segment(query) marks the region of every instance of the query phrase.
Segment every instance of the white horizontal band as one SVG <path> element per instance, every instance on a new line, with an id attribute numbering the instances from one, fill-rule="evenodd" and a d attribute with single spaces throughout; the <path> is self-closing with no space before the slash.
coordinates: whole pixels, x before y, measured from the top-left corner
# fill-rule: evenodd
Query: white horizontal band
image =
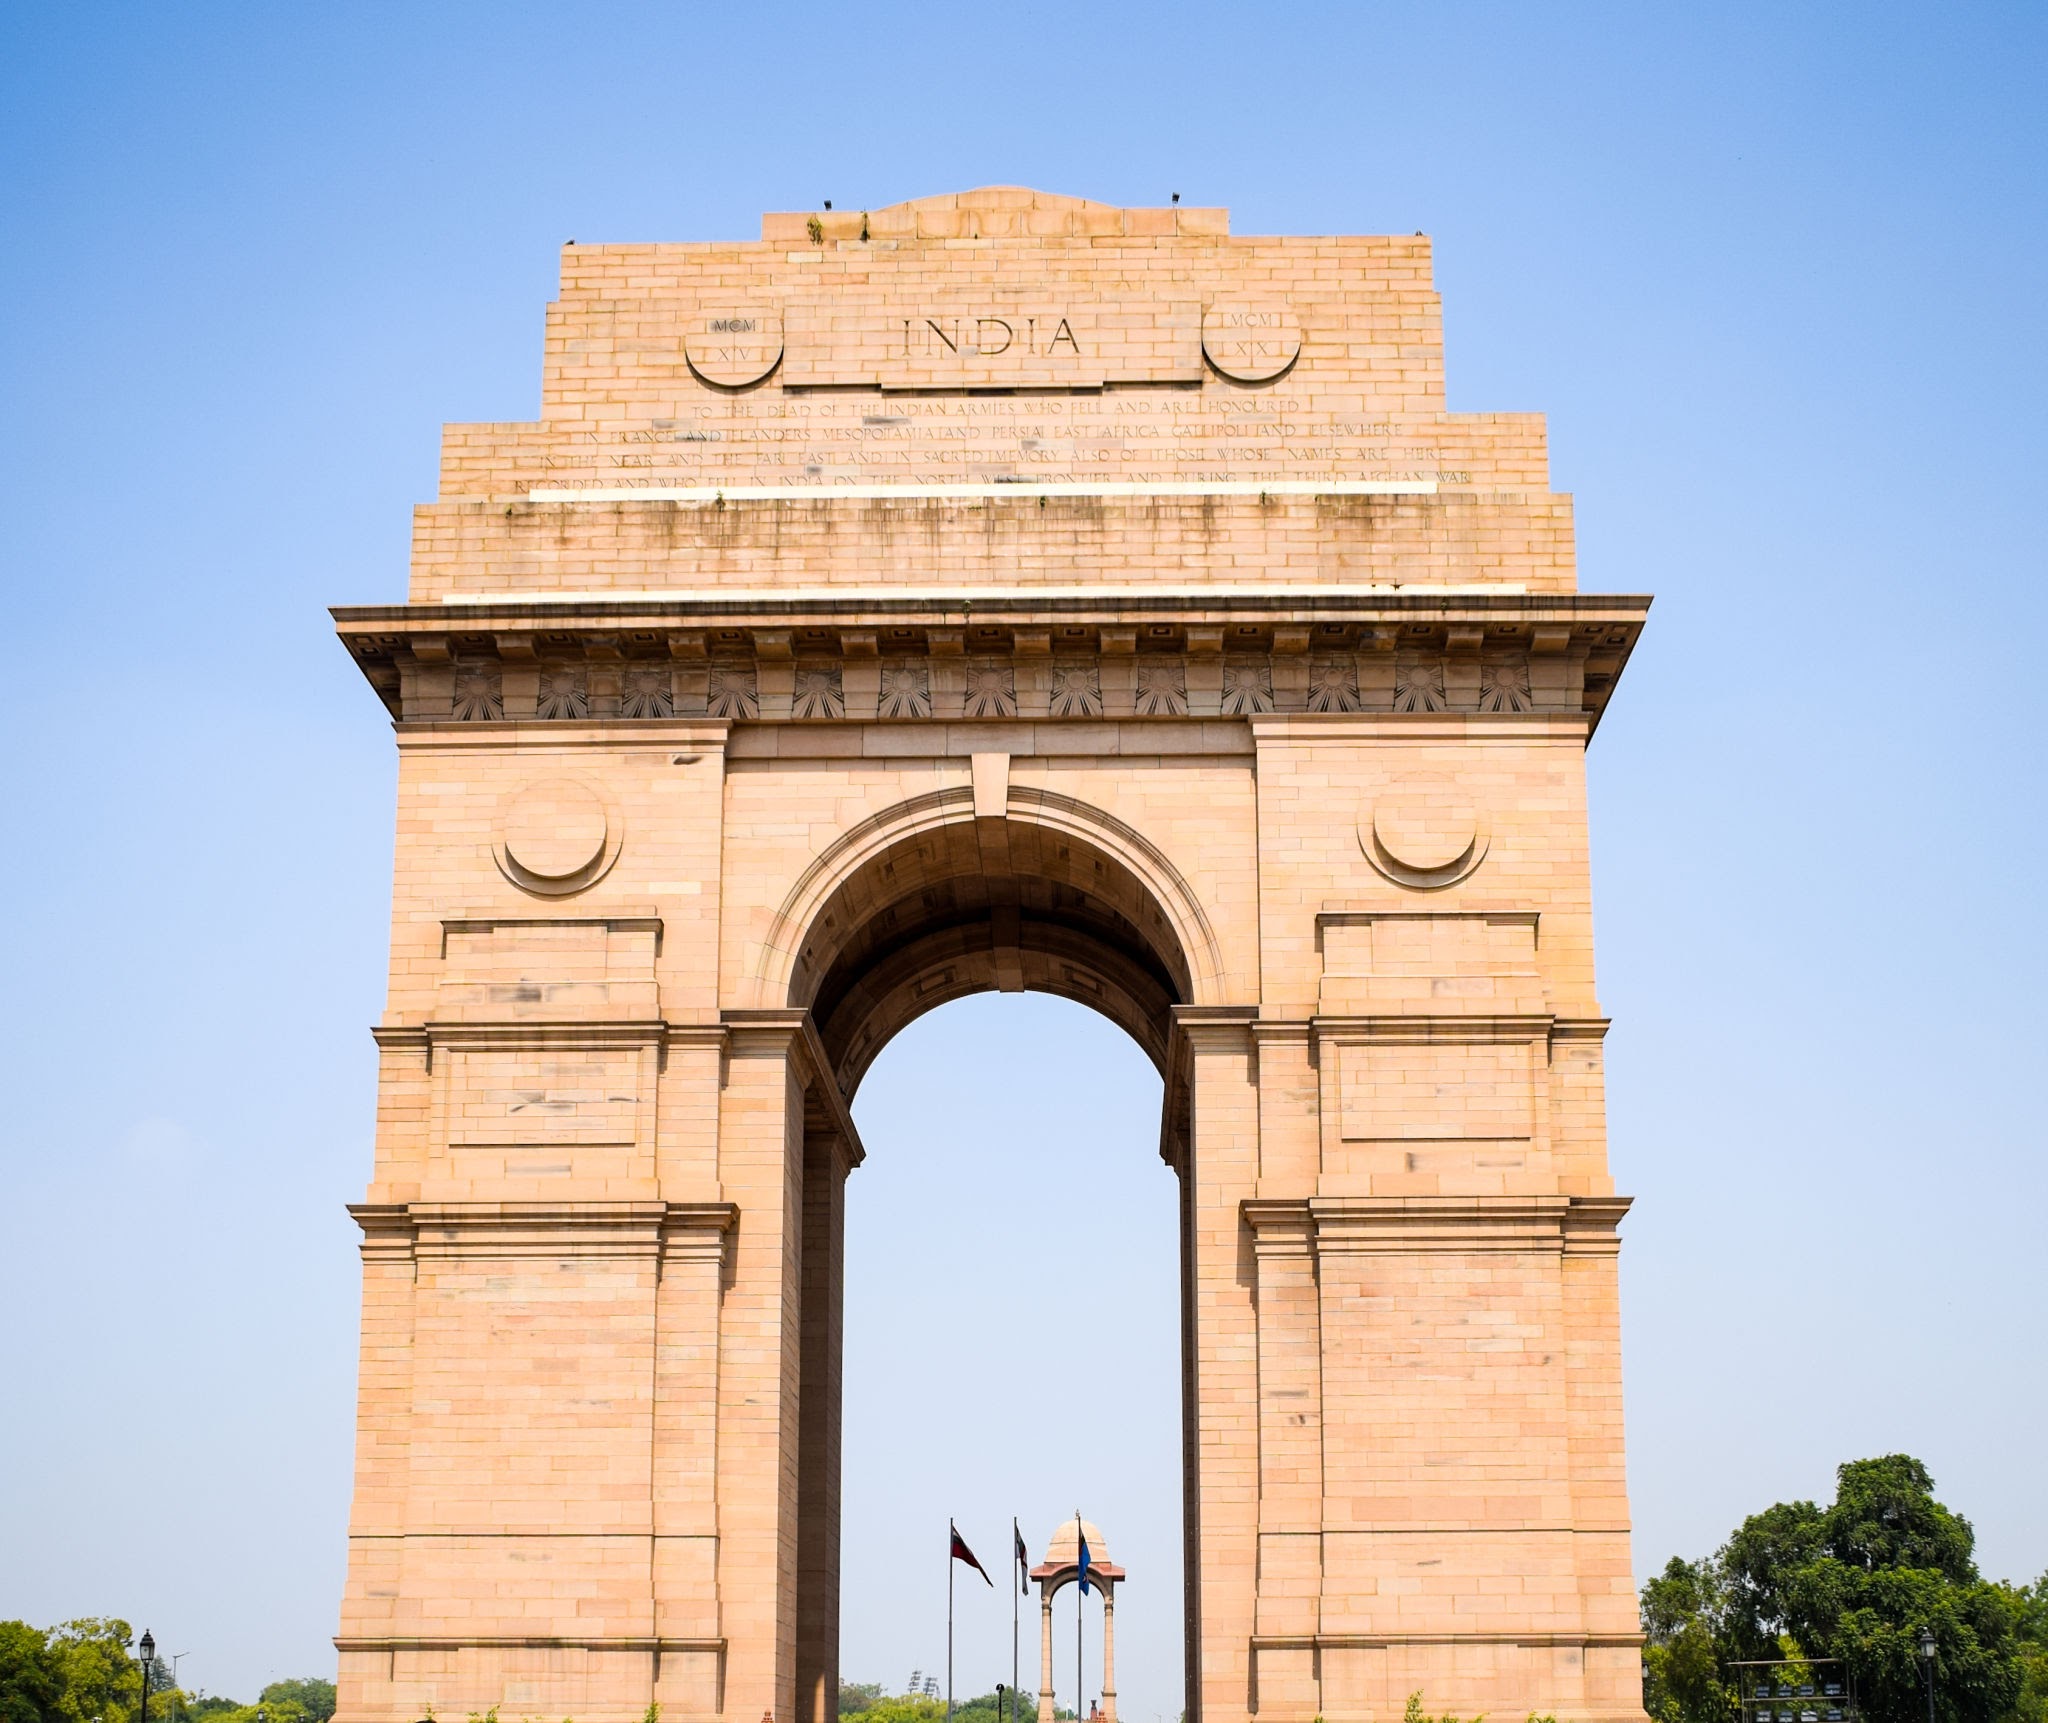
<path id="1" fill-rule="evenodd" d="M 957 608 L 988 605 L 1028 608 L 1051 599 L 1140 604 L 1166 597 L 1180 600 L 1255 599 L 1275 604 L 1332 602 L 1355 604 L 1391 594 L 1439 597 L 1527 595 L 1527 588 L 1519 583 L 1449 584 L 1427 583 L 1380 583 L 1339 586 L 1271 582 L 1257 585 L 1054 586 L 997 588 L 989 587 L 860 586 L 788 588 L 741 586 L 718 588 L 519 590 L 449 592 L 441 595 L 441 604 L 487 607 L 530 604 L 631 603 L 747 604 L 792 609 L 835 603 L 920 603 Z"/>
<path id="2" fill-rule="evenodd" d="M 744 485 L 644 486 L 554 486 L 530 488 L 527 498 L 534 503 L 648 501 L 707 502 L 725 501 L 912 500 L 988 500 L 1002 498 L 1071 498 L 1265 496 L 1432 495 L 1438 490 L 1437 480 L 1275 480 L 1214 482 L 1010 483 Z"/>

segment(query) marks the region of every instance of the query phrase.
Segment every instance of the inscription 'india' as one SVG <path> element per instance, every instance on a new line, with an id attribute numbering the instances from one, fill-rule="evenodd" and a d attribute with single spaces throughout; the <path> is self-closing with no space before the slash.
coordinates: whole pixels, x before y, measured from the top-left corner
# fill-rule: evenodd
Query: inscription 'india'
<path id="1" fill-rule="evenodd" d="M 901 357 L 907 360 L 942 360 L 948 356 L 990 358 L 1010 352 L 1041 358 L 1062 354 L 1081 355 L 1081 348 L 1065 315 L 1042 317 L 1034 315 L 1008 318 L 996 316 L 903 318 Z"/>

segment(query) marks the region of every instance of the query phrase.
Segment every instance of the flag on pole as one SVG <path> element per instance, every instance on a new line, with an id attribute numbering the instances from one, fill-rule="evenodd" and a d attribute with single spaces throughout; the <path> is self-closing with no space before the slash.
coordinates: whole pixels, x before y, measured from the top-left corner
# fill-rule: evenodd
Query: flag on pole
<path id="1" fill-rule="evenodd" d="M 1091 1563 L 1091 1554 L 1087 1544 L 1080 1514 L 1077 1508 L 1075 1519 L 1077 1532 L 1078 1552 L 1078 1580 L 1081 1594 L 1089 1594 L 1088 1574 Z"/>
<path id="2" fill-rule="evenodd" d="M 1015 1518 L 1013 1517 L 1014 1554 L 1019 1573 L 1021 1595 L 1029 1596 L 1029 1560 L 1025 1544 Z"/>
<path id="3" fill-rule="evenodd" d="M 972 1567 L 993 1588 L 993 1582 L 950 1520 L 950 1559 L 961 1561 Z"/>

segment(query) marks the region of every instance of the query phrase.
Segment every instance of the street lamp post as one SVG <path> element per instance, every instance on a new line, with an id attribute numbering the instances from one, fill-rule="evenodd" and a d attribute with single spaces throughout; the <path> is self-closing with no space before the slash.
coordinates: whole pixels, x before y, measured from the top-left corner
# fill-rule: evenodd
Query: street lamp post
<path id="1" fill-rule="evenodd" d="M 1935 1718 L 1934 1703 L 1934 1662 L 1937 1650 L 1937 1644 L 1930 1630 L 1923 1627 L 1919 1636 L 1918 1647 L 1923 1664 L 1927 1697 L 1928 1723 L 1934 1723 Z"/>
<path id="2" fill-rule="evenodd" d="M 148 1723 L 148 1703 L 155 1649 L 153 1636 L 146 1627 L 139 1643 L 142 1683 L 141 1690 L 140 1723 Z"/>

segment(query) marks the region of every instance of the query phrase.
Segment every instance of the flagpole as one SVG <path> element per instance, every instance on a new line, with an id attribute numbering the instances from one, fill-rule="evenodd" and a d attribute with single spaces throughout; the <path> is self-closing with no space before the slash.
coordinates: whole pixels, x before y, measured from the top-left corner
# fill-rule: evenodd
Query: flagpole
<path id="1" fill-rule="evenodd" d="M 947 1559 L 948 1588 L 947 1661 L 947 1696 L 946 1723 L 952 1723 L 953 1705 L 954 1570 L 953 1540 L 957 1538 L 957 1530 L 949 1520 L 949 1545 Z"/>
<path id="2" fill-rule="evenodd" d="M 1020 1579 L 1020 1592 L 1012 1592 L 1013 1618 L 1013 1662 L 1011 1692 L 1011 1723 L 1018 1723 L 1019 1714 L 1016 1693 L 1019 1676 L 1019 1599 L 1022 1583 Z M 1013 1552 L 1021 1543 L 1021 1532 L 1017 1519 L 1013 1515 Z"/>
<path id="3" fill-rule="evenodd" d="M 1083 1609 L 1086 1586 L 1085 1582 L 1086 1568 L 1080 1567 L 1076 1592 L 1077 1617 L 1076 1630 L 1076 1697 L 1075 1718 L 1085 1723 L 1085 1713 L 1080 1709 L 1084 1702 L 1083 1687 Z M 1077 1540 L 1076 1558 L 1078 1565 L 1081 1551 L 1086 1542 L 1080 1512 L 1077 1506 L 1075 1517 Z"/>

